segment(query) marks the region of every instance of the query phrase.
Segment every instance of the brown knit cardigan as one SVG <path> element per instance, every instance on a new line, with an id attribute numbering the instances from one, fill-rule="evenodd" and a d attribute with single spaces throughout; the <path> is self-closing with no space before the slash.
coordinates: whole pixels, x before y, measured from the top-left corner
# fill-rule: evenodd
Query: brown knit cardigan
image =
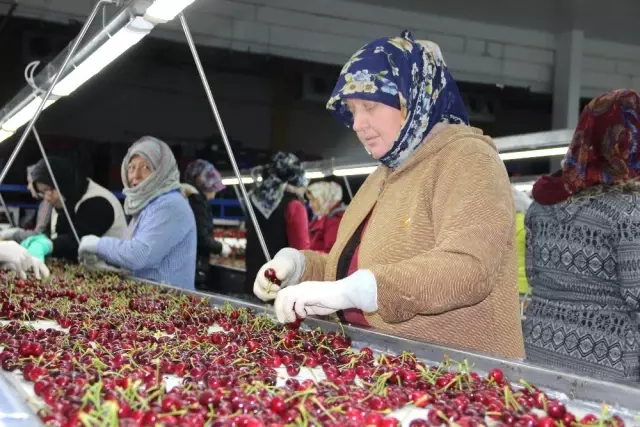
<path id="1" fill-rule="evenodd" d="M 367 321 L 375 328 L 395 335 L 514 359 L 524 357 L 517 284 L 514 208 L 510 183 L 504 166 L 491 139 L 477 129 L 460 125 L 449 125 L 432 134 L 401 167 L 394 170 L 381 166 L 369 176 L 350 204 L 341 222 L 336 242 L 329 255 L 305 251 L 306 264 L 302 281 L 334 281 L 339 258 L 353 234 L 371 212 L 371 216 L 361 242 L 358 261 L 359 268 L 371 270 L 376 277 L 378 312 L 366 314 Z"/>

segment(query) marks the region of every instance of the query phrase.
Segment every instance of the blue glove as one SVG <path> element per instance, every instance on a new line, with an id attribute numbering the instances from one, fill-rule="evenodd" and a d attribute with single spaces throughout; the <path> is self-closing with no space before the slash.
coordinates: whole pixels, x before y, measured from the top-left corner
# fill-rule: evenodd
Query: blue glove
<path id="1" fill-rule="evenodd" d="M 30 237 L 21 242 L 21 246 L 25 248 L 31 256 L 43 262 L 44 262 L 46 256 L 51 254 L 53 249 L 53 243 L 47 236 L 43 234 L 38 234 Z"/>

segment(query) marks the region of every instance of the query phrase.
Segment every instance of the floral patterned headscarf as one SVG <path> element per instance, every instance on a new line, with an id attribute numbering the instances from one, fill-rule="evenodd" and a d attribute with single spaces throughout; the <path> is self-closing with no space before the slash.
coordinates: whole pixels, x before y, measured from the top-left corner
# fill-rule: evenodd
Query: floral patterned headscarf
<path id="1" fill-rule="evenodd" d="M 225 189 L 226 187 L 222 182 L 222 178 L 218 170 L 209 162 L 201 159 L 197 159 L 189 163 L 185 171 L 185 182 L 197 188 L 199 192 L 206 193 L 218 192 Z"/>
<path id="2" fill-rule="evenodd" d="M 290 153 L 277 152 L 271 159 L 269 164 L 257 167 L 252 170 L 252 174 L 256 187 L 251 191 L 250 196 L 251 202 L 261 213 L 267 220 L 279 205 L 283 198 L 287 185 L 299 188 L 303 188 L 307 186 L 308 182 L 304 170 L 298 157 Z"/>
<path id="3" fill-rule="evenodd" d="M 438 45 L 430 41 L 414 40 L 409 32 L 405 30 L 400 37 L 377 39 L 358 50 L 344 66 L 326 108 L 348 127 L 353 128 L 353 117 L 346 105 L 345 99 L 353 98 L 378 102 L 400 110 L 404 119 L 402 127 L 390 151 L 378 160 L 388 167 L 395 168 L 402 164 L 421 144 L 434 126 L 438 123 L 468 124 L 469 120 L 461 97 L 455 82 L 448 70 Z"/>
<path id="4" fill-rule="evenodd" d="M 567 191 L 572 195 L 592 186 L 622 184 L 640 176 L 640 148 L 639 144 L 640 118 L 640 95 L 632 89 L 621 89 L 608 92 L 593 99 L 584 109 L 565 158 L 563 169 L 563 177 Z"/>

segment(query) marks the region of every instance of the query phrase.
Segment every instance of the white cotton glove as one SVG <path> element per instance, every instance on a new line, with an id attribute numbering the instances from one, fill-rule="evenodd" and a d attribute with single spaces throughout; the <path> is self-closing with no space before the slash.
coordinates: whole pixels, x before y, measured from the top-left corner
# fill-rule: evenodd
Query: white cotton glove
<path id="1" fill-rule="evenodd" d="M 27 250 L 17 243 L 12 241 L 0 242 L 0 263 L 9 270 L 14 271 L 22 278 L 26 279 L 26 273 L 32 266 L 33 257 L 29 254 Z"/>
<path id="2" fill-rule="evenodd" d="M 298 250 L 291 248 L 284 248 L 278 252 L 274 258 L 261 267 L 255 279 L 253 291 L 255 295 L 263 301 L 275 300 L 277 292 L 281 289 L 298 283 L 304 272 L 305 259 L 303 254 Z M 271 268 L 274 270 L 277 278 L 281 281 L 281 285 L 272 284 L 265 276 L 265 271 Z"/>
<path id="3" fill-rule="evenodd" d="M 356 308 L 368 313 L 377 311 L 377 285 L 375 277 L 370 270 L 359 270 L 349 276 L 336 282 L 306 282 L 281 290 L 277 295 L 274 306 L 278 321 L 282 323 L 291 323 L 296 321 L 296 317 L 305 318 L 310 315 L 326 315 L 349 308 Z"/>
<path id="4" fill-rule="evenodd" d="M 231 247 L 227 244 L 226 243 L 222 243 L 222 247 L 221 256 L 224 257 L 228 257 L 230 254 L 231 256 L 232 251 Z"/>
<path id="5" fill-rule="evenodd" d="M 12 228 L 8 228 L 1 231 L 0 232 L 0 239 L 1 241 L 14 240 L 15 236 L 22 230 L 19 228 L 14 228 L 16 227 Z"/>
<path id="6" fill-rule="evenodd" d="M 98 245 L 100 238 L 94 235 L 88 235 L 83 237 L 82 238 L 78 250 L 79 256 L 87 254 L 96 254 Z"/>
<path id="7" fill-rule="evenodd" d="M 32 257 L 32 268 L 35 276 L 37 280 L 46 279 L 50 276 L 50 271 L 43 261 L 39 260 L 38 258 Z"/>

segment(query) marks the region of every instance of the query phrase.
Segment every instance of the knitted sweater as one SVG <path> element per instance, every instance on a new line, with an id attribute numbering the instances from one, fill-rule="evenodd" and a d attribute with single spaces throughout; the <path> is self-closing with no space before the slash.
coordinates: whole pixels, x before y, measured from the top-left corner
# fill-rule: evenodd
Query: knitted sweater
<path id="1" fill-rule="evenodd" d="M 361 241 L 358 257 L 358 267 L 372 271 L 377 281 L 378 312 L 366 314 L 366 321 L 374 327 L 392 334 L 462 349 L 474 350 L 513 359 L 524 357 L 517 285 L 517 266 L 515 240 L 514 207 L 509 179 L 492 141 L 477 129 L 460 125 L 451 125 L 427 139 L 402 166 L 394 170 L 381 166 L 365 181 L 344 214 L 335 244 L 328 255 L 304 251 L 306 262 L 303 281 L 335 280 L 338 261 L 351 237 L 370 213 L 369 221 Z"/>
<path id="2" fill-rule="evenodd" d="M 588 197 L 576 197 L 554 205 L 532 204 L 526 215 L 527 239 L 527 277 L 533 292 L 532 300 L 527 309 L 524 333 L 528 360 L 594 377 L 633 380 L 640 380 L 640 331 L 637 317 L 640 312 L 640 199 L 640 193 L 605 192 Z"/>

